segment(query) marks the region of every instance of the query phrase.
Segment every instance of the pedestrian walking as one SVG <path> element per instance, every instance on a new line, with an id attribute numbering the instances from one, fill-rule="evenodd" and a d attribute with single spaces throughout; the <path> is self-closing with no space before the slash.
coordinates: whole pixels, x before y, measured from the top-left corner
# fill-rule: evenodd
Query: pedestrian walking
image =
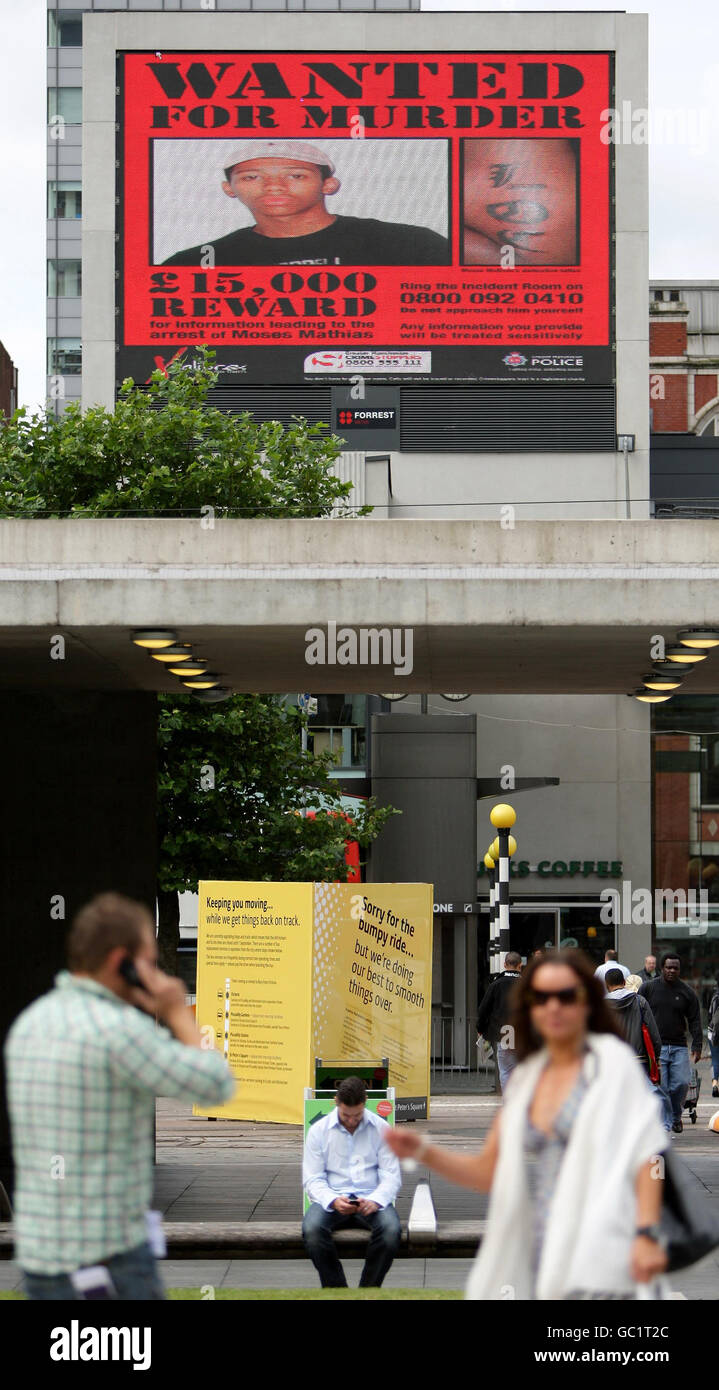
<path id="1" fill-rule="evenodd" d="M 164 1299 L 152 1244 L 157 1214 L 149 1212 L 153 1183 L 155 1096 L 172 1096 L 209 1106 L 227 1101 L 235 1091 L 235 1079 L 221 1052 L 208 1048 L 185 1000 L 184 983 L 158 970 L 154 921 L 145 906 L 116 894 L 104 893 L 85 906 L 74 919 L 67 942 L 68 969 L 57 975 L 53 989 L 22 1011 L 9 1031 L 5 1052 L 16 1178 L 14 1224 L 16 1254 L 29 1300 L 77 1300 L 81 1289 L 95 1288 L 95 1296 L 144 1301 Z"/>
<path id="2" fill-rule="evenodd" d="M 692 1059 L 695 1065 L 700 1061 L 703 1042 L 699 1004 L 694 990 L 680 978 L 681 962 L 676 954 L 669 952 L 662 957 L 660 977 L 642 983 L 639 994 L 647 999 L 654 1015 L 662 1042 L 660 1058 L 661 1088 L 664 1099 L 664 1118 L 665 1128 L 675 1134 L 683 1132 L 682 1112 L 691 1077 L 689 1057 L 687 1050 L 687 1029 L 691 1035 Z"/>
<path id="3" fill-rule="evenodd" d="M 719 983 L 718 981 L 709 1003 L 708 1014 L 708 1037 L 712 1066 L 712 1098 L 719 1098 Z"/>
<path id="4" fill-rule="evenodd" d="M 659 1062 L 662 1043 L 655 1019 L 647 1000 L 637 994 L 635 986 L 629 982 L 638 978 L 631 975 L 626 982 L 619 969 L 611 969 L 605 974 L 605 986 L 607 990 L 607 1003 L 614 1010 L 622 1036 L 629 1045 L 652 1083 L 658 1085 L 660 1077 Z"/>
<path id="5" fill-rule="evenodd" d="M 666 1142 L 655 1100 L 628 1046 L 617 1036 L 616 1023 L 589 960 L 579 951 L 567 949 L 530 962 L 517 986 L 514 1019 L 518 1060 L 503 1106 L 479 1155 L 467 1155 L 444 1149 L 406 1128 L 390 1131 L 385 1140 L 398 1157 L 419 1160 L 442 1177 L 472 1189 L 491 1192 L 486 1231 L 468 1281 L 466 1298 L 480 1300 L 630 1299 L 666 1268 L 667 1258 L 658 1230 L 664 1187 L 656 1157 Z"/>
<path id="6" fill-rule="evenodd" d="M 514 1043 L 514 1032 L 511 1022 L 513 988 L 521 976 L 522 958 L 517 952 L 511 951 L 505 954 L 504 970 L 489 986 L 482 1000 L 477 1017 L 478 1040 L 483 1037 L 492 1044 L 496 1059 L 501 1089 L 503 1093 L 517 1059 Z"/>
<path id="7" fill-rule="evenodd" d="M 619 963 L 616 949 L 610 948 L 605 953 L 605 958 L 603 963 L 597 967 L 594 974 L 603 984 L 608 970 L 615 968 L 619 969 L 622 973 L 624 978 L 628 978 L 630 971 L 627 967 Z"/>
<path id="8" fill-rule="evenodd" d="M 642 982 L 652 979 L 657 978 L 658 974 L 657 968 L 656 957 L 653 953 L 645 957 L 644 966 L 639 973 Z"/>

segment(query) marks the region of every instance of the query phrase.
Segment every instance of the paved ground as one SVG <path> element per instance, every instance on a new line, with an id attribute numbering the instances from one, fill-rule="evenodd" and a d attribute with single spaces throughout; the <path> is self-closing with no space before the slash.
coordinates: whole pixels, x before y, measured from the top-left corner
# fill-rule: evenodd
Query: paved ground
<path id="1" fill-rule="evenodd" d="M 158 1108 L 155 1202 L 167 1221 L 281 1221 L 301 1219 L 301 1127 L 209 1120 L 192 1116 L 189 1107 L 170 1101 L 159 1101 Z M 211 1261 L 168 1261 L 162 1266 L 167 1286 L 272 1288 L 313 1287 L 317 1277 L 306 1260 L 224 1260 Z M 458 1150 L 474 1151 L 481 1143 L 498 1105 L 496 1097 L 485 1095 L 446 1095 L 433 1099 L 430 1122 L 415 1126 Z M 671 1142 L 687 1163 L 706 1202 L 719 1215 L 719 1136 L 705 1129 L 709 1117 L 719 1104 L 711 1101 L 709 1078 L 705 1073 L 696 1127 L 687 1123 L 684 1133 Z M 462 1288 L 470 1261 L 444 1259 L 396 1261 L 387 1282 L 394 1287 Z M 456 1188 L 431 1176 L 432 1192 L 439 1220 L 477 1220 L 486 1216 L 487 1196 Z M 673 1289 L 694 1301 L 719 1299 L 719 1250 L 700 1264 L 673 1277 Z M 416 1182 L 431 1177 L 422 1167 L 406 1178 L 396 1206 L 401 1219 L 407 1219 Z M 18 1286 L 18 1271 L 11 1262 L 0 1262 L 0 1290 Z M 358 1283 L 361 1261 L 346 1261 L 348 1283 Z"/>

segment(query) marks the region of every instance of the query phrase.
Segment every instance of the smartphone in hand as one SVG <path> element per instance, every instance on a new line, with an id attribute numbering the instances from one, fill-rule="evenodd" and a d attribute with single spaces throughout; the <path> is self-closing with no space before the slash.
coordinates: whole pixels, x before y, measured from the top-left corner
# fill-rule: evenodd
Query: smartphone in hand
<path id="1" fill-rule="evenodd" d="M 132 959 L 128 954 L 120 963 L 118 967 L 119 972 L 127 983 L 134 987 L 147 990 L 140 977 Z"/>

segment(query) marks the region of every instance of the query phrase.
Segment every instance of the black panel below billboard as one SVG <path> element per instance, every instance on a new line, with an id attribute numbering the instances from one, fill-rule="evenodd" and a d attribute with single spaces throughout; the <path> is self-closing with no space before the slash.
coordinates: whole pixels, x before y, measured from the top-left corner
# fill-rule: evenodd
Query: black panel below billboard
<path id="1" fill-rule="evenodd" d="M 513 384 L 608 385 L 614 382 L 614 357 L 611 347 L 567 347 L 559 343 L 544 347 L 498 344 L 494 346 L 452 347 L 437 345 L 429 349 L 377 347 L 362 349 L 333 346 L 274 349 L 238 343 L 236 349 L 218 348 L 216 354 L 221 386 L 232 383 L 318 384 L 345 383 L 349 386 L 360 376 L 376 384 Z M 183 349 L 170 350 L 128 346 L 120 348 L 117 355 L 117 381 L 129 376 L 142 383 L 148 380 L 152 372 L 183 353 L 190 361 L 196 342 Z"/>
<path id="2" fill-rule="evenodd" d="M 400 392 L 399 387 L 370 385 L 363 381 L 354 386 L 333 384 L 331 388 L 333 405 L 332 420 L 333 431 L 344 440 L 349 449 L 364 451 L 378 449 L 400 450 Z"/>
<path id="3" fill-rule="evenodd" d="M 613 386 L 542 385 L 529 382 L 515 390 L 511 384 L 408 383 L 400 387 L 365 384 L 365 401 L 354 401 L 348 386 L 324 382 L 263 385 L 223 377 L 208 396 L 208 405 L 235 415 L 248 411 L 258 423 L 278 421 L 287 428 L 298 416 L 313 424 L 323 424 L 342 438 L 348 449 L 367 452 L 383 449 L 415 453 L 557 452 L 612 453 L 616 450 L 616 400 Z M 376 426 L 369 417 L 373 414 L 381 416 Z M 367 411 L 366 421 L 354 417 Z"/>

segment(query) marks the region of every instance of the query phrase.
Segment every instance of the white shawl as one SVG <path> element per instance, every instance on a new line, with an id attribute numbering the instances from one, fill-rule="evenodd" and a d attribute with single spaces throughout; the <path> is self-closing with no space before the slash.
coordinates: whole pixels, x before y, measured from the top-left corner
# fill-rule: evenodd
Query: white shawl
<path id="1" fill-rule="evenodd" d="M 615 1292 L 631 1296 L 638 1290 L 630 1275 L 629 1260 L 636 1224 L 636 1177 L 639 1167 L 667 1147 L 667 1135 L 660 1118 L 660 1105 L 630 1047 L 613 1035 L 588 1034 L 588 1053 L 582 1066 L 589 1082 L 576 1116 L 558 1176 L 548 1216 L 535 1293 L 531 1289 L 531 1201 L 527 1183 L 524 1147 L 529 1107 L 541 1071 L 549 1058 L 545 1048 L 516 1067 L 508 1084 L 500 1122 L 499 1151 L 491 1192 L 486 1233 L 468 1279 L 466 1298 L 486 1300 L 519 1299 L 560 1300 L 573 1291 Z"/>

